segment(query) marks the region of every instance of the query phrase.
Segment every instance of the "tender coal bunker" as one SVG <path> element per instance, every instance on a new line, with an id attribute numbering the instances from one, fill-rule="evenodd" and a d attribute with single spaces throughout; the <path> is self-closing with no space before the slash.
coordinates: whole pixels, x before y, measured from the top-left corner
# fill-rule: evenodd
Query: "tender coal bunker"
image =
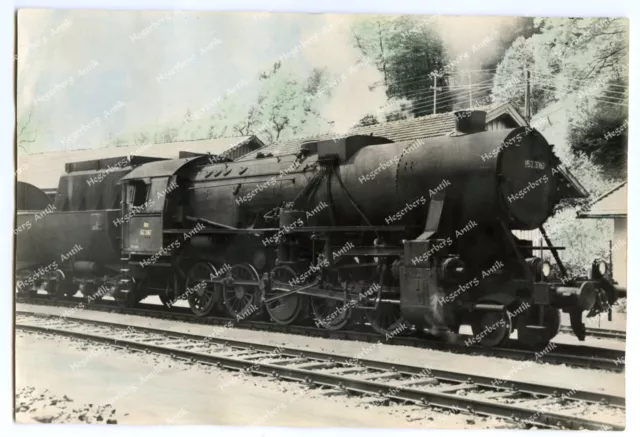
<path id="1" fill-rule="evenodd" d="M 48 207 L 50 202 L 49 198 L 45 192 L 39 188 L 31 184 L 25 182 L 17 181 L 16 186 L 16 211 L 38 211 L 43 210 Z"/>

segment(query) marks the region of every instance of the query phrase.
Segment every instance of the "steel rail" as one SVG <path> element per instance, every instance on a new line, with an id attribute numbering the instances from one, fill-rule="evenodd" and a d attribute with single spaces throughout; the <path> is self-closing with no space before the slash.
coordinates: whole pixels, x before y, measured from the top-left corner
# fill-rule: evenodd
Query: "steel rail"
<path id="1" fill-rule="evenodd" d="M 587 335 L 594 337 L 621 340 L 626 340 L 626 331 L 610 329 L 600 328 L 586 328 Z M 563 326 L 561 328 L 561 332 L 570 333 L 572 332 L 570 327 Z"/>
<path id="2" fill-rule="evenodd" d="M 475 415 L 496 417 L 529 425 L 553 428 L 612 430 L 624 429 L 624 425 L 590 420 L 563 412 L 562 407 L 570 403 L 569 410 L 584 403 L 601 405 L 606 409 L 623 410 L 625 402 L 624 398 L 583 391 L 511 381 L 509 387 L 495 387 L 489 377 L 369 360 L 355 359 L 345 356 L 210 337 L 204 337 L 151 328 L 133 327 L 129 325 L 37 314 L 21 312 L 17 315 L 16 328 L 27 331 L 49 333 L 167 355 L 176 358 L 211 364 L 252 374 L 277 377 L 313 385 L 329 386 L 343 391 L 371 395 L 381 398 L 408 401 L 429 407 L 447 408 Z M 472 392 L 480 390 L 483 397 L 471 396 Z M 554 404 L 553 411 L 549 411 L 550 404 Z"/>
<path id="3" fill-rule="evenodd" d="M 175 337 L 191 341 L 205 341 L 235 348 L 240 348 L 266 352 L 280 351 L 284 354 L 295 355 L 311 358 L 328 360 L 346 364 L 354 361 L 353 357 L 325 352 L 319 352 L 296 348 L 269 345 L 261 343 L 207 336 L 193 334 L 121 323 L 91 320 L 73 317 L 65 317 L 39 313 L 32 311 L 17 310 L 15 315 L 19 316 L 36 317 L 44 319 L 60 319 L 81 324 L 88 324 L 105 327 L 113 327 L 125 329 L 130 328 L 138 332 L 160 335 L 170 334 Z M 471 382 L 480 385 L 496 387 L 495 383 L 499 379 L 477 375 L 429 368 L 431 374 L 437 378 L 460 383 Z M 501 380 L 500 388 L 512 389 L 533 394 L 542 394 L 550 396 L 557 396 L 559 388 L 530 383 L 518 382 L 516 387 L 510 380 Z M 410 373 L 420 373 L 424 368 L 422 367 L 357 358 L 358 363 L 374 369 L 387 371 L 394 370 Z M 624 398 L 598 393 L 576 391 L 570 399 L 592 402 L 605 402 L 613 405 L 624 406 Z"/>
<path id="4" fill-rule="evenodd" d="M 384 344 L 432 349 L 445 352 L 481 355 L 500 358 L 531 361 L 621 372 L 625 369 L 625 351 L 621 350 L 596 347 L 553 343 L 546 353 L 538 352 L 525 349 L 514 341 L 508 342 L 505 347 L 489 348 L 478 345 L 466 346 L 463 341 L 471 337 L 461 335 L 457 342 L 451 343 L 440 340 L 410 336 L 395 336 L 391 338 L 366 330 L 333 331 L 313 326 L 291 325 L 280 325 L 258 320 L 238 320 L 226 317 L 210 316 L 200 318 L 195 316 L 186 308 L 176 308 L 167 309 L 158 305 L 140 304 L 134 308 L 124 308 L 113 302 L 103 301 L 99 303 L 84 304 L 84 309 L 173 320 L 208 325 L 219 325 L 239 328 L 345 340 L 372 342 L 384 342 Z M 82 299 L 74 300 L 57 300 L 44 296 L 36 298 L 15 297 L 17 303 L 75 308 L 79 310 Z"/>

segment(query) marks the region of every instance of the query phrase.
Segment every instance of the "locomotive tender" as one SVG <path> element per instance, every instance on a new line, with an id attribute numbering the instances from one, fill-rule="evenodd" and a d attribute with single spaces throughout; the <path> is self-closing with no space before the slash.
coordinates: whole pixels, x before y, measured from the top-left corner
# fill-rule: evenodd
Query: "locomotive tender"
<path id="1" fill-rule="evenodd" d="M 365 320 L 375 331 L 392 336 L 414 329 L 439 334 L 458 331 L 461 324 L 470 324 L 477 342 L 490 346 L 500 345 L 516 329 L 519 340 L 532 345 L 545 344 L 559 332 L 561 311 L 569 313 L 574 334 L 584 340 L 583 311 L 590 317 L 610 309 L 618 296 L 603 262 L 593 264 L 590 280 L 569 279 L 556 249 L 547 238 L 543 226 L 559 200 L 555 166 L 560 162 L 540 132 L 528 127 L 486 132 L 484 111 L 472 111 L 458 117 L 456 131 L 447 136 L 396 142 L 380 137 L 357 135 L 338 139 L 303 143 L 298 153 L 280 156 L 260 156 L 250 161 L 233 161 L 222 156 L 188 154 L 172 161 L 132 156 L 122 165 L 121 158 L 69 164 L 65 175 L 61 178 L 54 209 L 31 229 L 18 235 L 17 276 L 25 279 L 76 244 L 86 248 L 34 282 L 56 295 L 73 295 L 79 284 L 83 295 L 101 297 L 106 289 L 125 305 L 134 305 L 148 295 L 158 295 L 166 305 L 185 298 L 196 316 L 222 312 L 237 319 L 267 316 L 278 324 L 308 323 L 311 317 L 317 325 L 333 331 Z M 515 237 L 511 231 L 540 229 L 564 279 L 552 281 L 550 264 L 534 256 L 532 242 Z M 33 246 L 49 240 L 46 253 L 33 254 Z M 27 220 L 34 211 L 19 212 L 19 220 Z"/>

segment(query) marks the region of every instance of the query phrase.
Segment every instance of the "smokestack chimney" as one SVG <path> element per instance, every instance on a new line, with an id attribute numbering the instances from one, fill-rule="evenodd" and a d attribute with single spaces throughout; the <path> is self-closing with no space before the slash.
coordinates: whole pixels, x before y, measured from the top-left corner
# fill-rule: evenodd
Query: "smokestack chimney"
<path id="1" fill-rule="evenodd" d="M 456 134 L 460 135 L 465 134 L 470 134 L 485 131 L 486 129 L 486 111 L 470 110 L 465 111 L 458 111 L 454 112 L 456 119 Z"/>

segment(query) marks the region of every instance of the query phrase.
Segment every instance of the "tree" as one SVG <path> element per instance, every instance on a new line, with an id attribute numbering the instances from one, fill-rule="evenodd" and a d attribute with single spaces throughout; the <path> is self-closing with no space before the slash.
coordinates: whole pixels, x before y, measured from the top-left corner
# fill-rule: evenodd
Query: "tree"
<path id="1" fill-rule="evenodd" d="M 249 105 L 245 115 L 236 123 L 233 126 L 234 131 L 240 135 L 245 136 L 252 134 L 259 126 L 263 117 L 262 106 L 265 99 L 265 95 L 258 95 L 256 99 L 255 103 Z"/>
<path id="2" fill-rule="evenodd" d="M 603 90 L 593 86 L 604 79 L 604 83 L 613 78 L 626 76 L 628 49 L 628 19 L 560 18 L 540 18 L 533 21 L 537 32 L 528 38 L 521 37 L 515 40 L 504 56 L 498 67 L 494 81 L 494 94 L 498 97 L 514 97 L 508 91 L 516 82 L 520 84 L 520 97 L 523 93 L 524 69 L 530 70 L 533 87 L 545 91 L 544 96 L 548 99 L 562 100 L 571 95 L 583 98 L 585 93 L 598 96 Z"/>
<path id="3" fill-rule="evenodd" d="M 371 125 L 379 124 L 378 120 L 377 119 L 374 115 L 368 114 L 362 118 L 356 125 L 358 127 L 370 126 Z"/>
<path id="4" fill-rule="evenodd" d="M 385 121 L 388 122 L 403 120 L 407 119 L 408 117 L 406 112 L 401 110 L 396 110 L 385 114 Z"/>
<path id="5" fill-rule="evenodd" d="M 567 248 L 560 255 L 571 275 L 578 275 L 585 274 L 584 270 L 596 257 L 607 258 L 608 250 L 608 240 L 606 236 L 612 234 L 612 225 L 611 220 L 577 219 L 577 212 L 589 208 L 589 202 L 608 191 L 618 183 L 613 179 L 603 178 L 601 169 L 595 164 L 583 152 L 568 158 L 567 166 L 590 194 L 589 199 L 566 199 L 557 206 L 555 214 L 544 224 L 553 244 Z"/>
<path id="6" fill-rule="evenodd" d="M 626 134 L 628 74 L 628 19 L 564 18 L 535 19 L 536 33 L 529 38 L 519 37 L 507 51 L 499 65 L 494 80 L 493 92 L 497 101 L 508 101 L 520 107 L 524 104 L 524 71 L 529 70 L 531 74 L 531 97 L 533 113 L 555 101 L 562 101 L 564 108 L 570 116 L 570 133 L 568 138 L 572 152 L 581 152 L 594 161 L 607 177 L 621 177 L 625 175 L 627 140 Z"/>
<path id="7" fill-rule="evenodd" d="M 540 54 L 536 49 L 537 39 L 533 37 L 527 39 L 518 37 L 504 55 L 503 59 L 498 65 L 493 81 L 493 88 L 492 93 L 496 101 L 510 103 L 524 112 L 526 79 L 525 73 L 530 72 L 530 102 L 533 115 L 556 100 L 555 91 L 546 87 L 547 76 L 554 74 L 544 60 L 537 59 Z"/>
<path id="8" fill-rule="evenodd" d="M 147 135 L 144 131 L 141 131 L 135 134 L 134 135 L 134 143 L 137 145 L 144 145 L 148 143 L 149 139 Z"/>
<path id="9" fill-rule="evenodd" d="M 406 99 L 412 103 L 411 113 L 415 116 L 430 114 L 433 110 L 432 102 L 434 90 L 432 88 L 434 74 L 438 85 L 443 92 L 448 92 L 448 82 L 441 76 L 449 71 L 445 66 L 448 60 L 442 41 L 429 22 L 414 16 L 402 16 L 397 18 L 366 18 L 356 23 L 352 29 L 353 42 L 365 57 L 373 60 L 377 68 L 383 73 L 387 96 L 389 99 L 398 98 Z M 449 101 L 438 105 L 437 112 L 446 112 L 451 110 L 453 102 Z"/>
<path id="10" fill-rule="evenodd" d="M 320 106 L 326 97 L 324 93 L 318 97 L 318 91 L 326 81 L 326 72 L 315 68 L 306 79 L 302 80 L 284 69 L 280 62 L 276 62 L 271 69 L 259 75 L 259 88 L 253 102 L 245 110 L 240 118 L 234 118 L 233 128 L 237 132 L 247 135 L 258 131 L 263 132 L 268 143 L 305 134 L 319 131 L 326 127 L 326 122 L 320 115 Z"/>
<path id="11" fill-rule="evenodd" d="M 576 123 L 570 130 L 568 139 L 572 152 L 576 154 L 582 153 L 600 167 L 600 171 L 604 174 L 617 179 L 625 179 L 627 174 L 628 128 L 628 112 L 626 107 L 616 103 L 603 102 L 597 102 L 594 109 L 587 109 L 589 115 L 580 123 Z"/>
<path id="12" fill-rule="evenodd" d="M 31 109 L 27 113 L 25 120 L 23 116 L 18 118 L 17 139 L 17 147 L 27 153 L 28 153 L 26 146 L 31 143 L 35 142 L 38 136 L 38 129 L 33 126 L 33 110 Z"/>
<path id="13" fill-rule="evenodd" d="M 163 143 L 168 143 L 176 141 L 178 137 L 178 129 L 174 128 L 165 128 L 162 132 L 162 137 Z"/>
<path id="14" fill-rule="evenodd" d="M 615 178 L 623 177 L 626 158 L 626 121 L 628 23 L 627 19 L 557 18 L 534 19 L 535 33 L 528 38 L 522 37 L 513 42 L 498 66 L 493 85 L 493 92 L 497 101 L 508 101 L 518 106 L 524 103 L 524 70 L 529 69 L 531 76 L 532 101 L 533 113 L 552 102 L 561 102 L 560 109 L 568 114 L 567 138 L 570 148 L 562 156 L 566 165 L 591 195 L 588 200 L 565 200 L 545 225 L 554 244 L 567 247 L 561 256 L 572 274 L 581 274 L 594 258 L 605 256 L 608 250 L 608 236 L 612 233 L 610 220 L 576 220 L 576 212 L 586 207 L 585 203 L 610 189 L 616 183 Z M 615 137 L 611 132 L 620 132 Z"/>

